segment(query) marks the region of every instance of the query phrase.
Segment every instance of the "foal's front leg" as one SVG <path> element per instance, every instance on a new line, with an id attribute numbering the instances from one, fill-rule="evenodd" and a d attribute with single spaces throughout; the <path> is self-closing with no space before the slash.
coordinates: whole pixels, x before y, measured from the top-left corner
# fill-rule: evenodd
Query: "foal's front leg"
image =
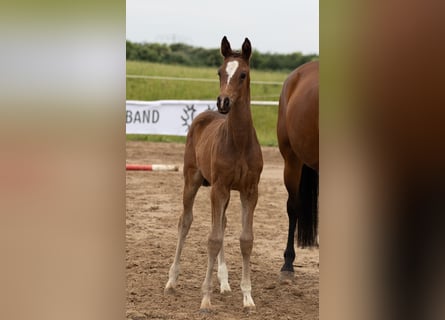
<path id="1" fill-rule="evenodd" d="M 242 230 L 240 238 L 240 246 L 243 259 L 241 285 L 240 285 L 243 295 L 243 305 L 245 309 L 254 309 L 255 305 L 251 295 L 250 261 L 250 258 L 253 246 L 253 222 L 254 210 L 256 206 L 258 197 L 258 186 L 254 185 L 249 190 L 240 193 L 242 209 Z"/>
<path id="2" fill-rule="evenodd" d="M 205 279 L 202 285 L 202 290 L 203 296 L 200 309 L 203 311 L 209 310 L 211 306 L 212 278 L 212 274 L 216 258 L 220 252 L 223 243 L 224 229 L 224 223 L 223 221 L 226 207 L 230 197 L 230 190 L 226 187 L 216 184 L 212 186 L 211 195 L 212 216 L 211 227 L 211 231 L 208 240 L 208 265 Z"/>

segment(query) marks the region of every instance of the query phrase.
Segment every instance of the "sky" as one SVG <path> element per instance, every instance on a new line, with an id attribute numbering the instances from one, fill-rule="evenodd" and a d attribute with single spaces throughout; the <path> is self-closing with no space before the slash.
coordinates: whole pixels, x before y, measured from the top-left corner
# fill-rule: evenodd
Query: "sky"
<path id="1" fill-rule="evenodd" d="M 226 0 L 222 1 L 206 0 L 126 0 L 126 39 L 133 42 L 150 42 L 171 43 L 180 42 L 199 47 L 210 48 L 219 48 L 222 37 L 226 35 L 234 50 L 239 50 L 246 36 L 251 41 L 253 48 L 263 53 L 285 53 L 300 52 L 304 54 L 319 53 L 319 5 L 318 0 L 271 0 L 267 1 L 251 0 Z"/>

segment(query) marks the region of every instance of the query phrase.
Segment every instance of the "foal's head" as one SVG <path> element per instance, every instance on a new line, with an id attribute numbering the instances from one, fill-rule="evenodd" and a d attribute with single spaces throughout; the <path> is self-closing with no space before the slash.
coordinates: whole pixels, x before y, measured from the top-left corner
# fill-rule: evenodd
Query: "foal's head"
<path id="1" fill-rule="evenodd" d="M 233 105 L 240 99 L 250 100 L 250 86 L 249 63 L 251 52 L 251 45 L 249 40 L 245 38 L 241 52 L 232 51 L 230 44 L 226 37 L 224 36 L 221 43 L 221 53 L 224 58 L 224 62 L 218 71 L 218 75 L 220 80 L 220 94 L 217 99 L 217 103 L 218 111 L 224 114 L 228 113 Z"/>

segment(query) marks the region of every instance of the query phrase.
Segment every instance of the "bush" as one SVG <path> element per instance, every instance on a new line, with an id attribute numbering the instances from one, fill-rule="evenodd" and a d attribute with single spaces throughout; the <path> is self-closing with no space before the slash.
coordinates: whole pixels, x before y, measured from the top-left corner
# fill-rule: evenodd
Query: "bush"
<path id="1" fill-rule="evenodd" d="M 193 47 L 189 45 L 181 43 L 168 44 L 150 43 L 136 43 L 126 40 L 126 60 L 153 62 L 168 64 L 174 64 L 187 66 L 212 67 L 219 66 L 222 60 L 219 49 L 207 49 L 199 47 Z M 288 54 L 283 54 L 261 53 L 256 50 L 252 52 L 251 65 L 252 69 L 289 72 L 300 65 L 312 60 L 319 58 L 317 54 L 304 55 L 299 52 Z"/>

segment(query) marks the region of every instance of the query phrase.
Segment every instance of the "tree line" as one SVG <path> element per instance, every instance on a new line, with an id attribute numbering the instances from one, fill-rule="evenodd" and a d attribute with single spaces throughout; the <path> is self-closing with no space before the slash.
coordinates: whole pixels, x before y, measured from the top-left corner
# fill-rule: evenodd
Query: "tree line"
<path id="1" fill-rule="evenodd" d="M 219 67 L 221 63 L 222 59 L 219 48 L 215 49 L 207 49 L 199 47 L 195 47 L 182 43 L 165 44 L 155 43 L 137 43 L 126 40 L 126 59 L 129 60 L 153 62 L 169 64 L 174 64 L 198 67 L 202 66 L 211 67 Z M 284 71 L 288 72 L 294 69 L 300 65 L 315 59 L 318 59 L 318 55 L 314 54 L 304 55 L 300 52 L 296 52 L 288 54 L 270 53 L 261 53 L 253 49 L 251 60 L 251 68 L 259 70 Z"/>

